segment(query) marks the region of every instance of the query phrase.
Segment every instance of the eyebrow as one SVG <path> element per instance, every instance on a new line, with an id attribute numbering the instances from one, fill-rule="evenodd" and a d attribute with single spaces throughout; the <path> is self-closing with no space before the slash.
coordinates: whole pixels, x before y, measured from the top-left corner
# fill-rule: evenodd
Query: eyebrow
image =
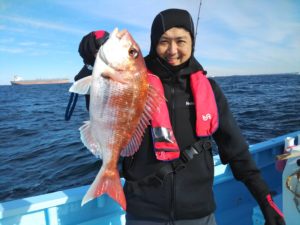
<path id="1" fill-rule="evenodd" d="M 189 38 L 185 35 L 181 36 L 178 36 L 174 38 L 162 35 L 160 39 L 160 40 L 165 39 L 173 39 L 178 40 L 183 39 L 187 39 Z"/>

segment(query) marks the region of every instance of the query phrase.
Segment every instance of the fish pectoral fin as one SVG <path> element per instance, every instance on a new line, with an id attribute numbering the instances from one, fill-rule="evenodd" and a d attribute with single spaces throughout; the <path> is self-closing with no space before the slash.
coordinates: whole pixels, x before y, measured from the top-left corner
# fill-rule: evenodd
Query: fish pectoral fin
<path id="1" fill-rule="evenodd" d="M 97 157 L 103 158 L 102 157 L 102 150 L 99 143 L 96 140 L 93 135 L 91 128 L 91 122 L 89 121 L 85 121 L 83 125 L 79 128 L 80 133 L 80 137 L 82 141 L 82 142 L 89 151 Z"/>
<path id="2" fill-rule="evenodd" d="M 124 210 L 126 210 L 126 200 L 125 196 L 120 179 L 118 170 L 108 172 L 102 167 L 98 173 L 95 179 L 87 192 L 84 197 L 82 201 L 82 206 L 88 202 L 106 193 L 107 194 L 119 204 L 123 209 Z"/>
<path id="3" fill-rule="evenodd" d="M 91 75 L 86 77 L 85 77 L 73 83 L 74 84 L 70 87 L 69 91 L 72 92 L 80 94 L 89 94 L 90 87 L 92 82 L 92 77 Z"/>

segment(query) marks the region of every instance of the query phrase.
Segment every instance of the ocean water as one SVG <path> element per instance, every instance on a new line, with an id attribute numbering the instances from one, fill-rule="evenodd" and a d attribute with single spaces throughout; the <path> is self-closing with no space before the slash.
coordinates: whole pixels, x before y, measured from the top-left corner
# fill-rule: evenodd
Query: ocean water
<path id="1" fill-rule="evenodd" d="M 83 121 L 88 119 L 83 96 L 79 97 L 76 108 L 70 121 L 64 121 L 64 114 L 69 98 L 68 90 L 71 84 L 55 85 L 11 86 L 0 86 L 0 194 L 0 202 L 61 190 L 73 187 L 91 184 L 99 169 L 101 164 L 83 145 L 80 140 L 78 128 L 82 125 Z M 239 125 L 249 144 L 257 143 L 290 132 L 300 130 L 300 75 L 261 75 L 218 77 L 214 78 L 219 84 L 227 97 L 232 111 Z"/>

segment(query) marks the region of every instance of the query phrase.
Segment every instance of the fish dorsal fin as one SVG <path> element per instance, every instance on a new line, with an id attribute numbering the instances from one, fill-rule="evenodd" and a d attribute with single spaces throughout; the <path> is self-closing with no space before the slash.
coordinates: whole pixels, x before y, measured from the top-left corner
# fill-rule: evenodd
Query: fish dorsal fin
<path id="1" fill-rule="evenodd" d="M 164 96 L 161 96 L 155 88 L 151 85 L 149 85 L 148 94 L 146 104 L 142 115 L 138 125 L 128 145 L 122 150 L 121 155 L 121 156 L 125 157 L 130 156 L 137 152 L 139 148 L 142 141 L 143 136 L 145 132 L 146 126 L 150 125 L 150 121 L 152 117 L 153 112 L 157 110 L 159 110 L 159 106 L 161 102 L 165 100 Z"/>
<path id="2" fill-rule="evenodd" d="M 74 84 L 70 87 L 69 91 L 72 92 L 80 94 L 88 94 L 89 92 L 92 80 L 92 76 L 90 76 L 92 75 L 85 77 L 73 83 Z"/>

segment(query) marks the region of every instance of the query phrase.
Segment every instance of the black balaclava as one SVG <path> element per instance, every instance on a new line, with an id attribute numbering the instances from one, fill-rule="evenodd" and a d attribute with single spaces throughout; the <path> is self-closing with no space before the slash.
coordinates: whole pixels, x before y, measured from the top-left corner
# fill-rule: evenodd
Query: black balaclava
<path id="1" fill-rule="evenodd" d="M 199 70 L 203 70 L 206 75 L 206 72 L 198 61 L 193 57 L 195 42 L 195 37 L 194 26 L 192 18 L 188 11 L 181 9 L 168 9 L 159 13 L 155 18 L 152 24 L 151 31 L 151 45 L 149 54 L 145 57 L 145 61 L 148 69 L 155 74 L 162 78 L 164 77 L 167 78 L 173 75 L 188 74 L 195 72 Z M 191 36 L 192 40 L 192 54 L 189 60 L 185 63 L 181 65 L 177 66 L 171 66 L 164 60 L 159 57 L 156 52 L 156 47 L 158 43 L 160 38 L 165 32 L 174 27 L 183 28 L 189 32 Z"/>
<path id="2" fill-rule="evenodd" d="M 193 47 L 194 48 L 195 37 L 194 36 L 194 26 L 192 18 L 188 11 L 181 9 L 168 9 L 159 13 L 155 18 L 152 24 L 151 31 L 151 44 L 150 51 L 149 55 L 154 56 L 156 56 L 156 47 L 158 43 L 161 36 L 168 30 L 174 27 L 178 27 L 186 29 L 191 35 L 192 39 Z"/>

